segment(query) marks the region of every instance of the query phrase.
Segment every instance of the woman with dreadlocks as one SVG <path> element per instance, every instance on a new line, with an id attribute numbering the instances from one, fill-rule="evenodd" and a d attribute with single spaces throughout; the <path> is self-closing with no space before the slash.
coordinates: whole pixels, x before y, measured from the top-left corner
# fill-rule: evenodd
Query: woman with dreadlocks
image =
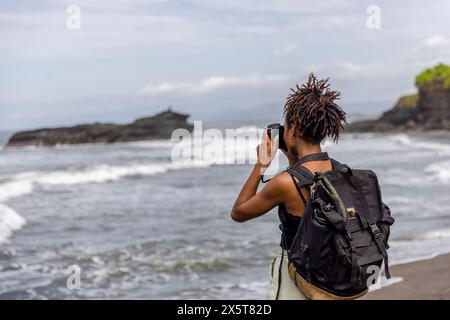
<path id="1" fill-rule="evenodd" d="M 261 178 L 276 153 L 272 151 L 272 143 L 268 138 L 266 129 L 263 139 L 263 143 L 257 147 L 258 159 L 251 174 L 245 183 L 233 207 L 231 214 L 232 219 L 239 222 L 243 222 L 261 216 L 277 206 L 282 230 L 281 252 L 279 256 L 273 258 L 270 267 L 270 275 L 271 279 L 269 295 L 270 299 L 306 299 L 305 295 L 298 289 L 288 274 L 287 250 L 290 246 L 304 212 L 306 201 L 310 195 L 310 190 L 306 187 L 297 189 L 298 179 L 285 170 L 273 177 L 258 194 L 257 189 Z M 286 147 L 283 153 L 287 156 L 290 166 L 302 165 L 313 173 L 318 172 L 325 172 L 332 169 L 332 163 L 325 152 L 321 151 L 321 143 L 327 136 L 337 143 L 340 131 L 346 121 L 346 114 L 334 101 L 339 98 L 340 93 L 329 89 L 328 79 L 319 81 L 312 73 L 306 84 L 296 87 L 288 97 L 284 109 L 284 130 L 283 137 Z"/>

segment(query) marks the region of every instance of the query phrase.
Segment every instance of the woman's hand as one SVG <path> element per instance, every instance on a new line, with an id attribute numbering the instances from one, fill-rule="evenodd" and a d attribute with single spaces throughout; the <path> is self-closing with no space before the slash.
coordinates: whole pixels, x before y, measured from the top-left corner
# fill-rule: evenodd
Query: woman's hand
<path id="1" fill-rule="evenodd" d="M 262 143 L 257 146 L 257 157 L 258 155 L 257 165 L 261 166 L 265 170 L 270 164 L 274 157 L 276 153 L 276 150 L 273 150 L 272 143 L 267 133 L 267 128 L 265 128 L 263 136 Z"/>
<path id="2" fill-rule="evenodd" d="M 262 141 L 257 148 L 257 153 L 258 159 L 250 175 L 241 190 L 231 212 L 232 219 L 239 222 L 243 222 L 260 216 L 268 212 L 276 206 L 284 201 L 284 198 L 287 193 L 284 187 L 291 183 L 284 183 L 283 176 L 277 175 L 269 181 L 258 195 L 257 191 L 261 176 L 272 161 L 277 150 L 272 144 L 267 134 L 267 129 L 265 129 Z"/>

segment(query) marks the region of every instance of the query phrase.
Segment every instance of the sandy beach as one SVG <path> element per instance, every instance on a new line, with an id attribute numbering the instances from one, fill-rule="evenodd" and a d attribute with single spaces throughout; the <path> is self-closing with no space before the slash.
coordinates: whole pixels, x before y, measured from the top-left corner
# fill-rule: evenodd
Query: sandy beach
<path id="1" fill-rule="evenodd" d="M 394 277 L 402 277 L 403 281 L 394 284 L 372 292 L 362 299 L 388 300 L 419 299 L 450 299 L 450 254 L 446 254 L 427 260 L 398 265 L 392 266 L 391 273 Z"/>

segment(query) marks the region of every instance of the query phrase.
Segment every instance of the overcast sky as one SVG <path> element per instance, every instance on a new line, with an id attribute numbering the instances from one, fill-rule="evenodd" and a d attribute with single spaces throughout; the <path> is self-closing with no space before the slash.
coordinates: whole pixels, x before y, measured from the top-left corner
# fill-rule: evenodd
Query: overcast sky
<path id="1" fill-rule="evenodd" d="M 175 110 L 190 113 L 193 119 L 256 119 L 281 118 L 282 107 L 289 88 L 306 80 L 309 72 L 314 71 L 318 77 L 330 77 L 332 87 L 342 91 L 341 105 L 347 112 L 376 113 L 391 107 L 399 96 L 414 91 L 414 74 L 438 62 L 450 63 L 450 0 L 418 1 L 332 0 L 327 1 L 279 0 L 91 0 L 0 1 L 0 130 L 64 125 L 95 121 L 127 122 L 144 115 L 151 115 L 171 105 Z M 67 27 L 67 9 L 73 3 L 81 9 L 81 30 L 72 30 Z M 367 28 L 367 7 L 377 5 L 381 10 L 381 29 Z"/>

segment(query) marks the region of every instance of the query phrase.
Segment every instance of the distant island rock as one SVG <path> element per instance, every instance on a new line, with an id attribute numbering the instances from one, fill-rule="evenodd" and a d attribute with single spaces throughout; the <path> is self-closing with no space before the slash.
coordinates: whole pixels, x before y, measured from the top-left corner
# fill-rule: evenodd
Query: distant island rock
<path id="1" fill-rule="evenodd" d="M 416 77 L 415 84 L 418 89 L 418 93 L 401 97 L 397 102 L 392 109 L 382 114 L 380 118 L 372 120 L 365 120 L 359 121 L 349 124 L 346 128 L 346 132 L 381 132 L 404 131 L 418 131 L 441 130 L 450 131 L 450 66 L 440 64 L 422 72 Z"/>
<path id="2" fill-rule="evenodd" d="M 51 146 L 67 144 L 108 143 L 138 141 L 142 140 L 165 139 L 170 139 L 173 130 L 180 128 L 186 129 L 192 132 L 193 126 L 187 122 L 188 114 L 183 114 L 171 111 L 170 108 L 168 110 L 155 115 L 155 116 L 138 119 L 130 124 L 124 125 L 120 125 L 108 123 L 99 123 L 80 125 L 69 127 L 42 129 L 15 133 L 9 140 L 6 147 L 45 146 Z"/>

